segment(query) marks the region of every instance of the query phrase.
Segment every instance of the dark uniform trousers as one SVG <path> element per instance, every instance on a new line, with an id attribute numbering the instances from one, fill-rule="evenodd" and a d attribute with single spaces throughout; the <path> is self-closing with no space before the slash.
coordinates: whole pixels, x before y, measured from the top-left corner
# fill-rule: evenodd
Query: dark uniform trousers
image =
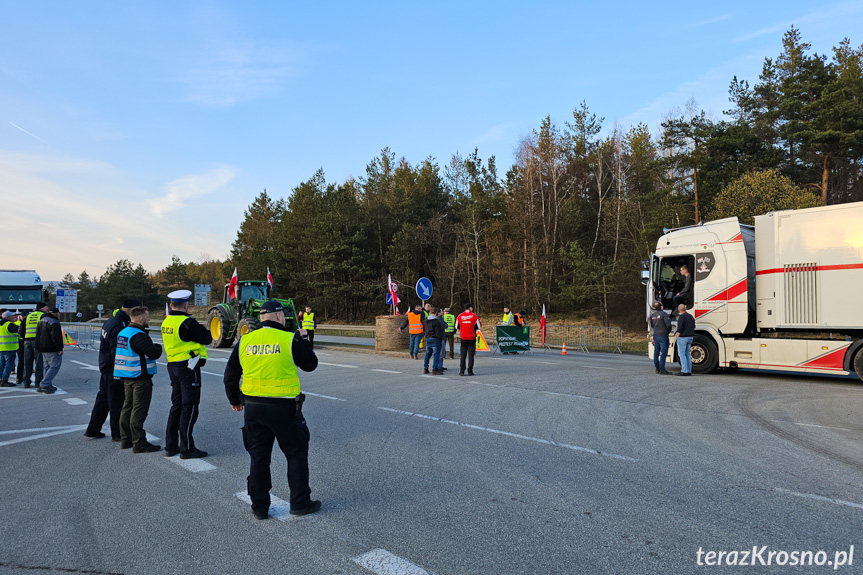
<path id="1" fill-rule="evenodd" d="M 312 348 L 314 348 L 314 329 L 310 330 L 307 330 L 307 338 Z"/>
<path id="2" fill-rule="evenodd" d="M 147 417 L 152 397 L 153 384 L 151 379 L 135 380 L 131 379 L 123 379 L 125 397 L 119 423 L 121 440 L 125 442 L 131 441 L 134 445 L 140 442 L 146 442 L 146 433 L 143 426 Z"/>
<path id="3" fill-rule="evenodd" d="M 274 440 L 278 440 L 279 446 L 287 460 L 287 475 L 290 491 L 290 509 L 304 509 L 311 504 L 309 481 L 308 450 L 310 434 L 301 411 L 297 413 L 295 400 L 284 399 L 256 402 L 253 398 L 245 397 L 243 440 L 251 459 L 248 487 L 252 510 L 266 512 L 270 505 L 271 474 L 270 469 L 271 458 Z"/>
<path id="4" fill-rule="evenodd" d="M 468 372 L 472 372 L 473 370 L 476 347 L 476 340 L 466 340 L 462 339 L 460 343 L 460 374 L 465 372 L 466 361 L 467 363 L 467 368 Z"/>
<path id="5" fill-rule="evenodd" d="M 171 381 L 172 390 L 171 399 L 172 404 L 169 412 L 167 421 L 165 445 L 166 450 L 178 448 L 178 435 L 180 452 L 196 449 L 192 435 L 193 429 L 198 417 L 201 389 L 201 379 L 200 364 L 195 366 L 194 370 L 188 369 L 188 361 L 168 362 L 168 371 Z"/>
<path id="6" fill-rule="evenodd" d="M 87 431 L 90 435 L 100 431 L 107 418 L 110 416 L 111 437 L 117 439 L 121 437 L 119 424 L 120 416 L 125 397 L 124 387 L 122 381 L 113 377 L 113 373 L 101 373 L 99 390 L 96 397 Z"/>
<path id="7" fill-rule="evenodd" d="M 35 383 L 37 387 L 41 384 L 44 375 L 43 358 L 42 354 L 36 350 L 35 340 L 31 339 L 24 342 L 25 347 L 24 356 L 24 366 L 22 378 L 25 386 L 29 387 L 30 383 L 30 379 L 35 373 Z"/>
<path id="8" fill-rule="evenodd" d="M 442 347 L 441 356 L 442 358 L 446 356 L 446 346 L 448 343 L 450 351 L 449 354 L 450 359 L 454 359 L 454 333 L 446 333 L 444 342 L 442 342 Z"/>

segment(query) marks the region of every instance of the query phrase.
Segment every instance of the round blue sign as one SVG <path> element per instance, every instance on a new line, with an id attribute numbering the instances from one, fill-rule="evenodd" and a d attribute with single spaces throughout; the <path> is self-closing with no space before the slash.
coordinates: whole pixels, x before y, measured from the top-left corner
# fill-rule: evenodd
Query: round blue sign
<path id="1" fill-rule="evenodd" d="M 430 299 L 433 292 L 433 288 L 432 283 L 428 278 L 422 277 L 417 281 L 416 288 L 417 295 L 423 300 L 427 300 Z"/>

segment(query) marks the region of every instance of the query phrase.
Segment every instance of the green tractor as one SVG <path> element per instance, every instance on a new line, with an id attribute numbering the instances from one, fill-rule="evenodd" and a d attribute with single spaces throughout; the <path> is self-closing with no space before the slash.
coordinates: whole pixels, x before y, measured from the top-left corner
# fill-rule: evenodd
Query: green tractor
<path id="1" fill-rule="evenodd" d="M 292 299 L 277 299 L 271 297 L 271 289 L 268 281 L 242 281 L 237 284 L 237 299 L 228 300 L 228 290 L 229 284 L 225 284 L 224 299 L 230 303 L 217 304 L 209 309 L 207 325 L 213 338 L 213 347 L 218 348 L 228 347 L 238 338 L 260 327 L 259 312 L 262 304 L 271 299 L 275 299 L 282 304 L 285 310 L 286 326 L 293 333 L 297 328 L 296 310 Z"/>

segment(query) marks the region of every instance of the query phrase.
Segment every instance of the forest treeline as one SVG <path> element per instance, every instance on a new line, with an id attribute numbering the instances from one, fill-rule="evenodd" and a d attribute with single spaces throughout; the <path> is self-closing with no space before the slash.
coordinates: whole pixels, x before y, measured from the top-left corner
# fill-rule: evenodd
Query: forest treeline
<path id="1" fill-rule="evenodd" d="M 863 200 L 861 177 L 863 149 L 863 49 L 843 39 L 829 55 L 815 54 L 794 27 L 784 34 L 781 54 L 765 60 L 758 79 L 731 79 L 725 119 L 715 120 L 690 101 L 683 110 L 670 112 L 655 135 L 643 123 L 626 128 L 607 122 L 582 101 L 562 124 L 548 116 L 517 144 L 514 165 L 504 168 L 475 150 L 465 156 L 456 154 L 443 163 L 431 157 L 412 163 L 385 147 L 365 168 L 365 175 L 339 183 L 327 182 L 323 168 L 295 187 L 287 198 L 273 198 L 264 189 L 247 209 L 228 258 L 183 264 L 176 256 L 169 267 L 137 280 L 155 297 L 172 287 L 210 282 L 217 297 L 236 265 L 240 279 L 264 279 L 269 266 L 280 296 L 313 305 L 322 318 L 344 321 L 366 320 L 385 312 L 386 275 L 401 283 L 402 309 L 418 300 L 412 286 L 422 275 L 434 281 L 433 304 L 458 308 L 466 301 L 474 302 L 481 314 L 496 314 L 504 304 L 536 317 L 544 303 L 550 315 L 589 316 L 598 323 L 635 326 L 644 320 L 644 292 L 639 280 L 640 261 L 648 257 L 664 227 L 673 228 L 734 214 L 746 221 L 765 211 Z M 91 286 L 96 290 L 120 266 L 142 274 L 124 259 Z"/>

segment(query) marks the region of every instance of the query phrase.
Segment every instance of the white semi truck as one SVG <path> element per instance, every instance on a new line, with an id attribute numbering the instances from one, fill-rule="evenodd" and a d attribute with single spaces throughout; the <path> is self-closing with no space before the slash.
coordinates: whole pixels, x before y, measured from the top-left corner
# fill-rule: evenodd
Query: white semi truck
<path id="1" fill-rule="evenodd" d="M 863 202 L 840 205 L 772 212 L 755 218 L 755 226 L 743 225 L 734 217 L 667 231 L 658 240 L 655 253 L 644 264 L 642 280 L 647 287 L 648 316 L 653 302 L 661 301 L 666 311 L 672 312 L 673 298 L 685 285 L 679 268 L 685 264 L 693 275 L 690 311 L 697 323 L 692 349 L 693 372 L 706 373 L 719 368 L 742 368 L 845 375 L 855 372 L 863 380 L 863 308 L 858 291 L 863 285 Z M 675 345 L 670 346 L 669 360 L 677 360 Z"/>
<path id="2" fill-rule="evenodd" d="M 35 309 L 38 302 L 43 301 L 43 283 L 39 275 L 33 270 L 0 270 L 0 308 L 5 308 L 14 311 L 30 311 Z"/>

